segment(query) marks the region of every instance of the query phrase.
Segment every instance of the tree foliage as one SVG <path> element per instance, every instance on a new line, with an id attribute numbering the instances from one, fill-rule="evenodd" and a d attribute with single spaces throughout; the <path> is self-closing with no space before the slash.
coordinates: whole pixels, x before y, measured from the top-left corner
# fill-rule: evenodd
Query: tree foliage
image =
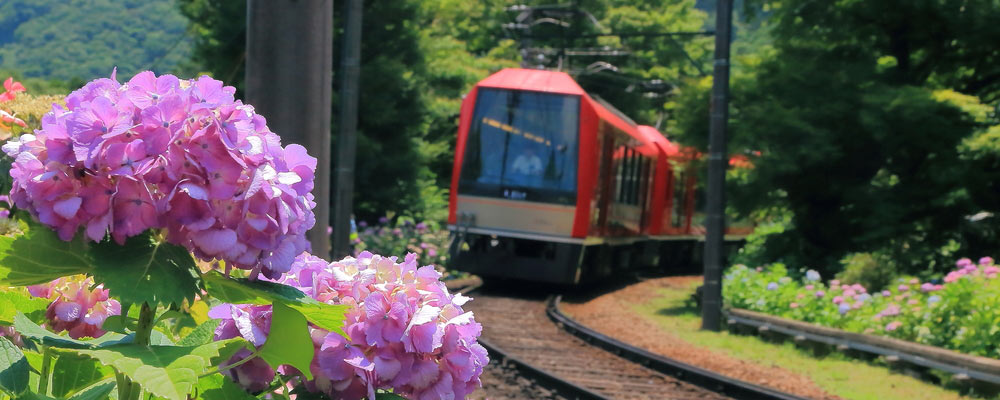
<path id="1" fill-rule="evenodd" d="M 737 68 L 732 87 L 730 153 L 760 151 L 746 182 L 731 188 L 731 198 L 742 214 L 779 207 L 791 211 L 790 227 L 767 238 L 764 259 L 836 270 L 839 259 L 855 251 L 886 252 L 909 272 L 943 271 L 953 251 L 980 252 L 986 249 L 972 245 L 972 231 L 979 229 L 966 218 L 987 206 L 970 194 L 969 178 L 980 174 L 973 165 L 962 161 L 959 146 L 984 126 L 955 100 L 961 92 L 986 99 L 996 97 L 995 64 L 978 62 L 998 56 L 988 43 L 1000 37 L 1000 31 L 986 26 L 1000 14 L 995 2 L 922 1 L 856 2 L 783 1 L 762 3 L 771 13 L 767 23 L 773 41 L 735 60 L 753 68 Z M 708 81 L 683 95 L 679 103 L 687 116 L 677 120 L 687 142 L 704 147 L 707 130 Z"/>

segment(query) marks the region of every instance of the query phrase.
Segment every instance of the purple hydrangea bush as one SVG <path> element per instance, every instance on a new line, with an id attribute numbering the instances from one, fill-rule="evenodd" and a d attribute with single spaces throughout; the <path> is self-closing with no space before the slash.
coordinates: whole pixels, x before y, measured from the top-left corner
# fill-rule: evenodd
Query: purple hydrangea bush
<path id="1" fill-rule="evenodd" d="M 267 128 L 266 121 L 249 106 L 234 98 L 235 89 L 206 76 L 190 80 L 145 71 L 123 84 L 112 78 L 97 79 L 66 97 L 66 107 L 55 105 L 42 119 L 40 129 L 5 143 L 2 151 L 15 160 L 9 174 L 13 177 L 12 202 L 55 230 L 63 240 L 71 240 L 80 229 L 89 240 L 100 242 L 109 234 L 118 243 L 151 229 L 164 229 L 169 242 L 183 246 L 203 260 L 222 259 L 229 265 L 274 277 L 288 270 L 294 257 L 309 248 L 304 233 L 314 225 L 312 188 L 317 160 L 295 143 L 282 148 L 279 137 Z"/>
<path id="2" fill-rule="evenodd" d="M 369 225 L 365 220 L 358 224 L 358 233 L 354 241 L 355 255 L 365 251 L 384 255 L 402 257 L 407 254 L 415 254 L 420 265 L 434 265 L 443 269 L 447 267 L 447 246 L 449 238 L 448 231 L 440 228 L 438 223 L 431 221 L 422 221 L 418 222 L 413 218 L 402 216 L 393 219 L 387 216 L 379 218 L 377 222 Z"/>
<path id="3" fill-rule="evenodd" d="M 419 266 L 415 254 L 409 254 L 401 263 L 394 257 L 384 257 L 363 252 L 357 258 L 351 257 L 331 263 L 306 253 L 297 257 L 289 273 L 276 281 L 295 287 L 315 299 L 326 303 L 351 305 L 344 324 L 347 337 L 312 326 L 310 330 L 315 356 L 310 368 L 315 379 L 305 382 L 307 390 L 324 393 L 332 398 L 355 399 L 373 397 L 376 389 L 392 389 L 394 393 L 413 399 L 463 398 L 479 387 L 482 370 L 489 361 L 486 351 L 476 340 L 483 329 L 471 313 L 461 308 L 471 298 L 449 292 L 440 279 L 442 275 L 431 266 Z M 214 333 L 217 340 L 241 337 L 260 347 L 266 342 L 269 329 L 271 308 L 263 306 L 223 304 L 212 309 L 210 316 L 223 320 Z M 276 373 L 295 374 L 292 370 L 276 371 L 265 363 L 250 361 L 226 372 L 232 379 L 251 392 L 260 391 L 269 386 Z M 228 363 L 234 364 L 251 354 L 244 352 L 233 357 Z"/>
<path id="4" fill-rule="evenodd" d="M 1000 318 L 1000 268 L 991 257 L 982 257 L 976 262 L 965 257 L 956 262 L 956 268 L 941 279 L 922 281 L 916 278 L 898 278 L 888 289 L 872 292 L 858 284 L 847 284 L 834 279 L 824 283 L 816 271 L 808 270 L 800 281 L 792 279 L 784 265 L 775 264 L 765 267 L 749 268 L 741 264 L 730 268 L 724 277 L 723 290 L 725 303 L 729 307 L 746 309 L 855 332 L 882 335 L 950 349 L 966 353 L 996 358 L 1000 357 L 1000 333 L 996 323 Z"/>
<path id="5" fill-rule="evenodd" d="M 462 307 L 470 298 L 447 292 L 439 273 L 410 253 L 403 262 L 365 252 L 332 264 L 309 254 L 305 234 L 315 223 L 312 189 L 317 162 L 301 145 L 283 145 L 254 108 L 234 98 L 235 90 L 212 78 L 184 79 L 145 71 L 122 83 L 114 76 L 93 81 L 66 97 L 65 105 L 54 104 L 33 132 L 10 139 L 1 147 L 12 162 L 10 195 L 1 197 L 0 216 L 12 229 L 0 230 L 0 284 L 29 287 L 0 291 L 0 344 L 9 355 L 34 352 L 43 367 L 35 370 L 20 362 L 0 370 L 14 379 L 1 388 L 16 398 L 32 393 L 60 397 L 46 383 L 60 379 L 48 365 L 65 353 L 115 369 L 114 382 L 78 382 L 90 398 L 103 398 L 116 387 L 119 399 L 138 400 L 140 394 L 178 400 L 211 393 L 210 397 L 245 398 L 244 390 L 269 398 L 273 393 L 304 390 L 337 398 L 372 397 L 386 389 L 415 399 L 462 398 L 476 389 L 488 357 L 477 341 L 483 327 Z M 260 353 L 279 354 L 295 346 L 278 340 L 268 344 L 273 319 L 283 321 L 279 332 L 311 338 L 313 350 L 308 359 L 272 359 Z M 134 365 L 157 357 L 129 359 L 138 353 L 178 357 L 179 362 L 136 369 Z M 434 258 L 438 248 L 419 245 L 409 250 Z M 249 272 L 233 274 L 250 279 L 230 277 L 232 266 Z M 427 232 L 427 224 L 412 224 L 415 232 Z M 306 374 L 285 362 L 309 367 Z M 238 304 L 240 299 L 266 304 Z M 200 334 L 214 331 L 214 341 Z M 39 384 L 28 388 L 29 375 Z M 202 318 L 215 319 L 195 327 Z M 225 264 L 225 274 L 213 270 Z"/>

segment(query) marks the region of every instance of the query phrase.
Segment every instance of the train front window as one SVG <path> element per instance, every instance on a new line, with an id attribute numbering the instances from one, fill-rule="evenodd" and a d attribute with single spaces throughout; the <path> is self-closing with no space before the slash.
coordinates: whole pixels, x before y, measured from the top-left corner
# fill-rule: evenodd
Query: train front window
<path id="1" fill-rule="evenodd" d="M 580 97 L 534 92 L 480 88 L 469 130 L 458 193 L 520 200 L 568 204 L 574 204 L 576 200 L 577 145 Z"/>

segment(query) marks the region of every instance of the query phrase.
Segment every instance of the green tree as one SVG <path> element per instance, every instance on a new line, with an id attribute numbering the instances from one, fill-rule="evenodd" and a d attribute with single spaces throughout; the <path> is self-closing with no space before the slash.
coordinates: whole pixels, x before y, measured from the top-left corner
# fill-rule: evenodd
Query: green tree
<path id="1" fill-rule="evenodd" d="M 764 3 L 771 14 L 767 22 L 774 41 L 760 48 L 757 55 L 735 59 L 752 64 L 754 69 L 736 68 L 732 92 L 730 152 L 759 151 L 747 180 L 731 188 L 733 202 L 743 214 L 778 206 L 792 212 L 789 227 L 768 237 L 764 258 L 831 270 L 839 268 L 839 259 L 852 252 L 877 251 L 890 254 L 906 272 L 916 273 L 947 269 L 959 245 L 967 244 L 968 216 L 977 210 L 964 185 L 970 175 L 969 164 L 960 160 L 959 145 L 979 129 L 974 117 L 949 99 L 949 88 L 990 99 L 996 96 L 996 81 L 990 79 L 998 67 L 977 61 L 996 58 L 996 51 L 982 40 L 1000 38 L 997 28 L 985 26 L 1000 15 L 996 2 L 923 1 L 839 2 L 786 1 Z M 682 95 L 679 108 L 690 111 L 677 121 L 686 142 L 704 147 L 707 119 L 707 85 Z"/>
<path id="2" fill-rule="evenodd" d="M 237 88 L 239 97 L 242 97 L 245 72 L 246 16 L 246 3 L 241 1 L 215 0 L 177 0 L 180 12 L 188 19 L 189 28 L 194 38 L 193 50 L 191 54 L 192 62 L 204 71 L 228 84 Z"/>

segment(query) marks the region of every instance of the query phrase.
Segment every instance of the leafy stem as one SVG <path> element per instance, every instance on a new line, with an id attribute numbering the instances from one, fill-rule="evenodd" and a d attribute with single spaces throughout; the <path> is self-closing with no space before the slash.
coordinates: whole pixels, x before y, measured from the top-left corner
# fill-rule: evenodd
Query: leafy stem
<path id="1" fill-rule="evenodd" d="M 131 381 L 122 373 L 116 371 L 115 375 L 117 384 L 118 396 L 119 399 L 127 399 L 129 395 L 130 391 Z"/>
<path id="2" fill-rule="evenodd" d="M 153 321 L 156 314 L 148 302 L 143 302 L 137 324 L 134 343 L 143 346 L 148 346 L 149 344 L 151 334 L 153 327 Z"/>
<path id="3" fill-rule="evenodd" d="M 43 395 L 48 393 L 48 385 L 51 373 L 52 352 L 48 346 L 41 346 L 43 357 L 39 382 L 38 383 L 38 393 Z"/>

